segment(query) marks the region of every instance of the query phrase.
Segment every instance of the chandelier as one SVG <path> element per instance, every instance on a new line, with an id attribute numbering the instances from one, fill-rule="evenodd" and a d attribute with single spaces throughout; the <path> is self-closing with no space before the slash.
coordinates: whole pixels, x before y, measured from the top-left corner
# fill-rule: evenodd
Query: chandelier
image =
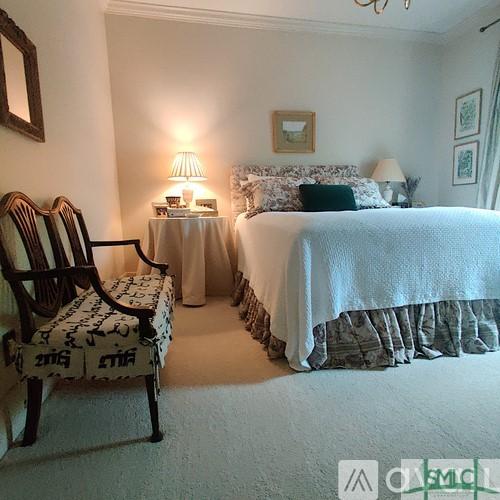
<path id="1" fill-rule="evenodd" d="M 360 0 L 354 0 L 356 4 L 360 6 L 365 7 L 372 5 L 376 14 L 382 14 L 387 5 L 389 0 L 365 0 L 364 2 Z M 404 5 L 407 11 L 409 8 L 412 0 L 404 0 Z"/>

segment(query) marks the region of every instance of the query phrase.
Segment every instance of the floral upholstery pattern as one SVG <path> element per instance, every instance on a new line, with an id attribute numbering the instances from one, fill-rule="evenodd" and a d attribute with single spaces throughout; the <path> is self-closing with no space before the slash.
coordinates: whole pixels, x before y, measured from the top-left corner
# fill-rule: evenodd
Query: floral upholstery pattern
<path id="1" fill-rule="evenodd" d="M 347 185 L 352 187 L 355 200 L 358 208 L 387 208 L 391 205 L 385 201 L 381 196 L 378 184 L 373 179 L 358 177 L 343 177 L 323 176 L 314 176 L 317 181 L 321 184 L 340 185 Z"/>
<path id="2" fill-rule="evenodd" d="M 248 211 L 246 217 L 250 218 L 262 212 L 281 211 L 279 212 L 302 211 L 302 204 L 298 187 L 302 184 L 315 184 L 316 182 L 312 177 L 274 177 L 266 179 L 258 180 L 244 185 L 242 189 L 248 201 Z"/>
<path id="3" fill-rule="evenodd" d="M 248 175 L 253 174 L 261 176 L 301 177 L 312 177 L 324 175 L 335 177 L 355 177 L 359 175 L 358 167 L 353 165 L 314 165 L 310 166 L 298 165 L 285 166 L 267 165 L 238 165 L 232 167 L 232 173 L 230 177 L 231 199 L 233 222 L 238 215 L 247 211 L 246 200 L 242 190 L 241 181 L 248 180 Z"/>
<path id="4" fill-rule="evenodd" d="M 344 312 L 335 320 L 317 325 L 313 330 L 314 348 L 307 360 L 313 369 L 347 368 L 358 369 L 393 366 L 403 363 L 410 363 L 414 358 L 419 356 L 431 359 L 444 355 L 458 357 L 464 353 L 479 354 L 499 350 L 500 312 L 500 300 L 476 300 L 472 301 L 445 301 L 436 303 L 413 305 L 381 310 Z M 245 327 L 253 337 L 265 345 L 270 358 L 281 358 L 285 356 L 286 343 L 272 335 L 269 315 L 256 297 L 247 280 L 238 271 L 233 296 L 233 306 L 239 306 L 240 317 L 245 323 Z"/>
<path id="5" fill-rule="evenodd" d="M 84 292 L 59 311 L 58 315 L 35 332 L 30 343 L 21 345 L 18 354 L 18 368 L 23 378 L 30 377 L 46 378 L 50 377 L 104 379 L 126 378 L 157 373 L 158 368 L 163 366 L 167 348 L 171 340 L 174 300 L 173 277 L 158 275 L 146 275 L 119 279 L 105 282 L 104 287 L 116 299 L 128 305 L 153 307 L 156 313 L 150 321 L 155 336 L 151 339 L 141 339 L 139 335 L 139 322 L 138 318 L 120 313 L 104 303 L 93 289 Z"/>

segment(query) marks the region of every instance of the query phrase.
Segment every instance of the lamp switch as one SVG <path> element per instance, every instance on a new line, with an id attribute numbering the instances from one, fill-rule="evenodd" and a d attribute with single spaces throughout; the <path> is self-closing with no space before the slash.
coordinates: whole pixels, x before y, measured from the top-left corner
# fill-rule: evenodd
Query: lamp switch
<path id="1" fill-rule="evenodd" d="M 11 365 L 15 360 L 17 345 L 16 341 L 15 330 L 10 330 L 2 336 L 3 343 L 3 351 L 4 355 L 5 367 Z"/>

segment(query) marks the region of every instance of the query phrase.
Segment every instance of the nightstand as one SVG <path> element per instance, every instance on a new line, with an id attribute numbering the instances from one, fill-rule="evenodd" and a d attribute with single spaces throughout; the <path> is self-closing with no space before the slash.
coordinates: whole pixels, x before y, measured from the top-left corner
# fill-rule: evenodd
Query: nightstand
<path id="1" fill-rule="evenodd" d="M 169 272 L 175 276 L 176 298 L 182 298 L 182 304 L 190 306 L 203 306 L 206 302 L 206 296 L 229 295 L 232 291 L 235 266 L 235 258 L 234 241 L 229 219 L 223 216 L 218 217 L 180 218 L 150 218 L 148 224 L 142 244 L 144 251 L 149 258 L 169 264 Z M 147 265 L 140 263 L 138 269 L 137 274 L 147 274 L 152 271 Z"/>

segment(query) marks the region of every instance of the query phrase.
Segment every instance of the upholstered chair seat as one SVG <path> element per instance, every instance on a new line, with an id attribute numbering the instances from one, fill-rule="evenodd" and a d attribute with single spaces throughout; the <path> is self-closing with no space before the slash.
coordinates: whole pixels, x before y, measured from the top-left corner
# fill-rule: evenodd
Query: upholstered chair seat
<path id="1" fill-rule="evenodd" d="M 22 346 L 22 372 L 24 377 L 48 377 L 57 376 L 67 378 L 127 378 L 141 372 L 145 374 L 153 356 L 166 351 L 171 339 L 174 297 L 173 277 L 165 275 L 133 276 L 125 279 L 105 281 L 104 288 L 117 300 L 134 307 L 149 307 L 155 309 L 155 315 L 150 320 L 151 326 L 156 334 L 152 339 L 140 339 L 139 318 L 124 314 L 106 304 L 93 289 L 85 291 L 61 309 L 56 317 L 43 325 L 35 332 L 30 343 Z M 161 365 L 165 356 L 158 355 Z"/>

